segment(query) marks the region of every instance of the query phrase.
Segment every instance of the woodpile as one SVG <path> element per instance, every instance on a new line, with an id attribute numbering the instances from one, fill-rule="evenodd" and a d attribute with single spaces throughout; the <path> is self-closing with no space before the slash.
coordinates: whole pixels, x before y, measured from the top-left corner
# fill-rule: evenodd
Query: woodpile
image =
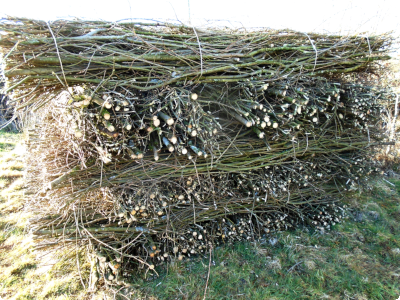
<path id="1" fill-rule="evenodd" d="M 392 39 L 389 35 L 365 36 L 342 36 L 269 30 L 249 32 L 236 30 L 202 30 L 174 24 L 117 23 L 94 21 L 58 21 L 51 23 L 25 19 L 11 19 L 0 24 L 0 48 L 7 57 L 6 77 L 16 111 L 37 116 L 40 120 L 28 130 L 28 181 L 36 194 L 28 204 L 37 213 L 31 221 L 32 233 L 45 245 L 59 245 L 71 242 L 93 248 L 94 279 L 104 278 L 108 284 L 120 284 L 125 274 L 139 265 L 151 271 L 158 264 L 171 259 L 181 259 L 206 252 L 219 244 L 254 239 L 264 235 L 305 225 L 322 230 L 342 221 L 346 214 L 340 200 L 347 192 L 360 188 L 370 175 L 382 171 L 372 155 L 390 142 L 382 122 L 395 97 L 390 88 L 361 85 L 341 78 L 342 74 L 358 75 L 376 71 L 376 63 L 387 59 Z"/>

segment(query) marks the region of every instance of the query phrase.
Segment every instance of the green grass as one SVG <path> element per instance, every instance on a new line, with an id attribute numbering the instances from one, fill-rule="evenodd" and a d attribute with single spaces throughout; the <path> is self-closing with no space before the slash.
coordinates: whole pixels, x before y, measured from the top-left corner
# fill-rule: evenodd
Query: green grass
<path id="1" fill-rule="evenodd" d="M 21 137 L 21 134 L 13 133 L 8 132 L 0 131 L 0 152 L 5 152 L 13 150 L 16 144 L 20 141 Z"/>
<path id="2" fill-rule="evenodd" d="M 158 277 L 143 270 L 139 273 L 131 275 L 132 288 L 119 290 L 124 294 L 120 299 L 191 299 L 203 299 L 208 278 L 206 299 L 394 299 L 400 297 L 400 180 L 388 179 L 392 184 L 378 178 L 371 184 L 371 191 L 349 197 L 346 201 L 350 208 L 348 221 L 335 225 L 331 231 L 323 233 L 305 228 L 290 232 L 283 232 L 259 241 L 223 246 L 212 250 L 211 265 L 209 255 L 185 261 L 172 261 L 163 267 L 157 267 Z M 0 146 L 0 299 L 113 299 L 113 292 L 101 286 L 96 293 L 84 292 L 76 266 L 76 249 L 72 248 L 56 253 L 47 253 L 46 249 L 34 251 L 34 244 L 26 229 L 27 221 L 31 214 L 24 210 L 24 198 L 23 167 L 21 155 L 18 151 L 5 151 L 6 147 Z M 86 285 L 90 267 L 85 260 L 84 248 L 78 251 L 83 280 Z M 18 145 L 21 135 L 0 133 L 0 143 Z M 273 237 L 278 241 L 273 245 L 269 242 Z M 19 176 L 9 176 L 13 172 Z"/>

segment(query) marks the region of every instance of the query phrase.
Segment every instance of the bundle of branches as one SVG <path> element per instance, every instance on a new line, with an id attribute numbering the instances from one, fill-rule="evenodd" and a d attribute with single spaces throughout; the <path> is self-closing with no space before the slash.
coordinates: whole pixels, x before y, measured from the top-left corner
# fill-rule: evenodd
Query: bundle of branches
<path id="1" fill-rule="evenodd" d="M 80 83 L 87 83 L 114 88 L 121 87 L 133 88 L 143 91 L 166 87 L 173 84 L 185 84 L 228 82 L 238 82 L 253 89 L 262 87 L 267 82 L 275 81 L 280 78 L 294 77 L 301 74 L 312 76 L 334 73 L 341 73 L 358 71 L 370 66 L 372 61 L 390 59 L 386 54 L 392 42 L 390 35 L 368 36 L 344 36 L 317 34 L 308 34 L 292 31 L 261 30 L 256 32 L 216 30 L 199 30 L 182 25 L 157 23 L 153 24 L 136 22 L 124 23 L 76 21 L 57 21 L 50 24 L 42 21 L 15 18 L 0 23 L 0 29 L 3 33 L 0 40 L 0 46 L 8 58 L 6 74 L 10 81 L 10 88 L 20 91 L 21 97 L 29 95 L 34 103 L 41 105 L 36 96 L 64 86 Z"/>
<path id="2" fill-rule="evenodd" d="M 374 70 L 374 61 L 383 60 L 393 39 L 388 35 L 364 37 L 355 36 L 347 37 L 272 30 L 255 32 L 206 30 L 168 24 L 118 23 L 75 21 L 58 21 L 51 24 L 28 19 L 13 19 L 0 24 L 0 30 L 4 31 L 0 44 L 8 59 L 6 73 L 16 109 L 40 115 L 41 119 L 29 133 L 28 180 L 37 194 L 29 206 L 38 213 L 31 223 L 33 233 L 49 246 L 71 242 L 91 245 L 94 250 L 94 280 L 101 274 L 108 283 L 119 283 L 123 274 L 138 263 L 152 270 L 156 264 L 172 257 L 179 259 L 209 250 L 213 245 L 245 239 L 253 239 L 265 234 L 306 224 L 324 229 L 340 221 L 345 216 L 339 201 L 346 191 L 357 189 L 371 173 L 381 171 L 372 157 L 373 152 L 388 141 L 382 127 L 382 115 L 386 114 L 385 105 L 394 99 L 392 90 L 329 80 L 330 74 Z"/>
<path id="3" fill-rule="evenodd" d="M 123 271 L 132 268 L 132 260 L 149 264 L 149 268 L 171 256 L 179 259 L 205 251 L 213 244 L 254 238 L 263 234 L 294 227 L 304 223 L 326 229 L 343 219 L 343 211 L 337 203 L 345 191 L 355 189 L 367 175 L 380 170 L 376 162 L 370 159 L 370 153 L 385 142 L 378 127 L 383 108 L 382 102 L 391 101 L 392 94 L 387 90 L 317 81 L 301 89 L 288 88 L 285 96 L 278 96 L 266 90 L 256 100 L 240 101 L 235 91 L 223 99 L 213 99 L 210 92 L 203 104 L 201 95 L 208 92 L 206 85 L 195 101 L 192 94 L 183 93 L 181 97 L 205 113 L 206 109 L 220 110 L 217 121 L 222 130 L 197 140 L 198 136 L 190 137 L 186 131 L 174 128 L 175 123 L 160 122 L 161 135 L 146 131 L 144 126 L 133 126 L 128 131 L 124 126 L 116 125 L 118 133 L 114 136 L 95 130 L 102 125 L 100 108 L 90 100 L 83 106 L 73 104 L 88 100 L 86 96 L 74 96 L 78 101 L 72 103 L 69 95 L 62 95 L 48 108 L 46 117 L 30 140 L 31 153 L 41 152 L 31 156 L 31 186 L 43 187 L 35 206 L 39 213 L 37 220 L 31 222 L 34 233 L 41 238 L 56 238 L 58 242 L 92 241 L 99 251 L 96 259 L 99 271 L 110 281 L 118 281 L 120 271 L 102 262 L 108 256 L 106 263 L 123 262 Z M 175 151 L 170 151 L 167 147 L 147 152 L 145 142 L 168 137 L 168 130 L 183 139 L 181 143 L 171 144 Z M 308 101 L 282 109 L 283 101 L 295 92 L 307 97 Z M 123 117 L 110 109 L 110 120 L 117 124 L 119 118 L 134 120 L 137 112 L 127 111 Z M 144 146 L 138 150 L 143 156 L 132 156 L 131 140 L 138 137 Z M 257 124 L 257 112 L 262 112 L 260 122 L 270 115 L 279 126 Z M 208 136 L 207 142 L 215 145 L 206 156 L 200 146 Z M 237 105 L 242 105 L 240 109 L 248 109 L 248 115 L 238 116 Z M 184 156 L 178 147 L 190 149 Z M 251 129 L 239 118 L 247 118 Z M 295 122 L 302 126 L 290 126 Z M 252 115 L 256 121 L 249 121 Z"/>
<path id="4" fill-rule="evenodd" d="M 134 91 L 124 89 L 124 94 L 117 91 L 107 91 L 102 95 L 87 96 L 92 92 L 77 88 L 69 93 L 61 94 L 57 101 L 57 105 L 52 107 L 52 118 L 47 123 L 51 126 L 61 126 L 68 131 L 67 138 L 72 141 L 77 139 L 76 143 L 66 149 L 79 153 L 81 165 L 86 166 L 86 161 L 100 158 L 105 163 L 127 159 L 140 160 L 151 155 L 156 162 L 161 156 L 174 155 L 191 159 L 211 154 L 211 163 L 223 140 L 230 140 L 226 133 L 246 134 L 262 139 L 266 144 L 284 139 L 295 142 L 301 136 L 316 137 L 322 135 L 334 125 L 339 137 L 344 129 L 352 127 L 364 134 L 373 135 L 375 130 L 370 131 L 368 126 L 377 122 L 376 117 L 384 112 L 378 101 L 390 101 L 391 94 L 387 91 L 354 85 L 331 84 L 325 81 L 312 80 L 307 81 L 303 80 L 291 85 L 276 83 L 269 89 L 266 85 L 262 91 L 253 95 L 241 87 L 206 85 L 194 89 L 199 93 L 193 93 L 183 88 L 171 88 L 165 93 L 154 93 L 145 97 L 135 96 Z M 48 139 L 56 129 L 43 133 Z"/>

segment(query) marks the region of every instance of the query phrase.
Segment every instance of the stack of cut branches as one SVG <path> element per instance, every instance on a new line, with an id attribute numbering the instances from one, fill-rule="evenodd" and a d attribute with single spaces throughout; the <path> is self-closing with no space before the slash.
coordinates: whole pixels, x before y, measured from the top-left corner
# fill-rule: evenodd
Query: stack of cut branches
<path id="1" fill-rule="evenodd" d="M 215 245 L 257 238 L 273 232 L 308 225 L 324 230 L 341 221 L 346 216 L 340 200 L 346 192 L 358 189 L 369 175 L 381 169 L 372 156 L 380 147 L 389 143 L 382 120 L 395 97 L 390 88 L 365 86 L 340 79 L 340 74 L 374 72 L 376 61 L 388 59 L 387 52 L 393 39 L 388 35 L 368 36 L 341 36 L 269 30 L 254 32 L 200 29 L 163 23 L 148 24 L 136 22 L 120 23 L 77 21 L 58 21 L 53 23 L 24 19 L 11 19 L 0 24 L 0 47 L 7 57 L 8 90 L 16 110 L 40 116 L 40 120 L 28 130 L 28 179 L 36 194 L 29 206 L 38 213 L 31 221 L 32 232 L 47 246 L 70 242 L 91 246 L 94 251 L 94 281 L 101 277 L 109 284 L 120 284 L 125 273 L 139 264 L 153 270 L 157 264 L 170 259 L 180 259 L 205 252 Z"/>

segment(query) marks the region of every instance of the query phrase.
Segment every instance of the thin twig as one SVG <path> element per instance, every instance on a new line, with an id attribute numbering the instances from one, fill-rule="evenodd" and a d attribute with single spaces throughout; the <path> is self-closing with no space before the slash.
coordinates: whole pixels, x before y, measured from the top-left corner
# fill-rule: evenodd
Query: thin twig
<path id="1" fill-rule="evenodd" d="M 289 273 L 296 267 L 304 261 L 300 261 L 294 265 L 290 268 L 288 269 L 287 273 Z"/>
<path id="2" fill-rule="evenodd" d="M 54 35 L 50 25 L 49 22 L 46 22 L 47 25 L 49 29 L 51 34 L 54 41 L 55 46 L 59 60 L 60 65 L 64 79 L 65 83 L 65 84 L 68 88 L 68 82 L 67 82 L 63 67 L 62 60 L 59 51 L 56 39 Z"/>
<path id="3" fill-rule="evenodd" d="M 212 253 L 212 249 L 213 249 L 211 245 L 209 251 L 210 251 L 209 260 L 208 271 L 206 283 L 204 293 L 203 300 L 207 299 L 206 298 L 206 296 L 208 285 L 210 275 L 211 261 Z"/>

